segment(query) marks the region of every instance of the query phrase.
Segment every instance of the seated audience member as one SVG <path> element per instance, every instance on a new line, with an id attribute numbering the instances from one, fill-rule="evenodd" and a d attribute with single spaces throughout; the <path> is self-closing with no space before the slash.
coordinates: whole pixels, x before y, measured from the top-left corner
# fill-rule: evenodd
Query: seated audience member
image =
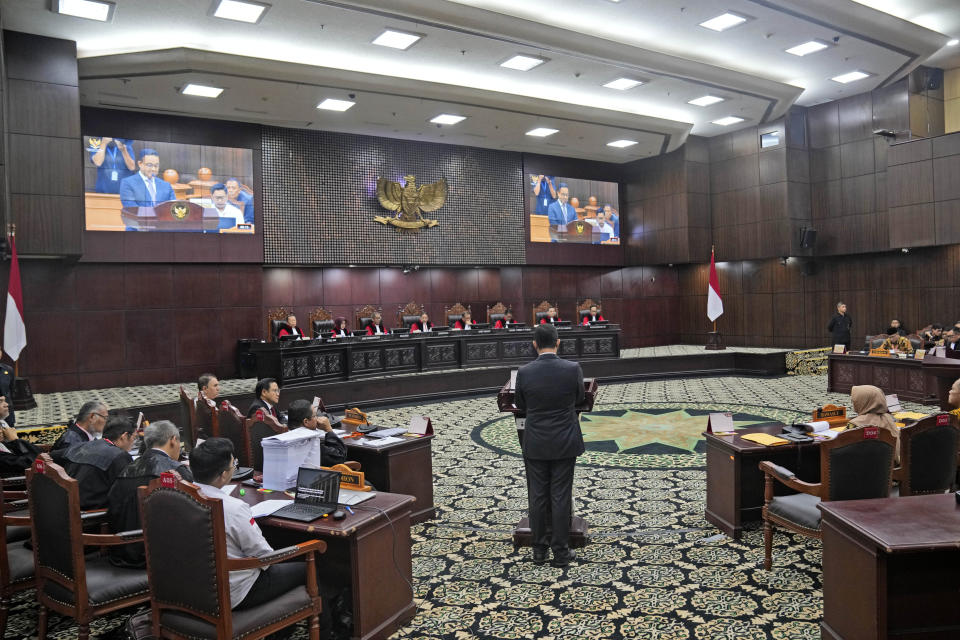
<path id="1" fill-rule="evenodd" d="M 51 457 L 59 464 L 63 464 L 62 453 L 71 446 L 91 441 L 100 436 L 106 424 L 108 416 L 108 407 L 104 402 L 97 400 L 90 400 L 82 405 L 75 419 L 68 426 L 66 430 L 51 447 Z"/>
<path id="2" fill-rule="evenodd" d="M 947 350 L 960 350 L 960 331 L 953 327 L 947 327 L 943 333 L 943 343 Z"/>
<path id="3" fill-rule="evenodd" d="M 304 339 L 305 336 L 302 330 L 297 325 L 297 320 L 295 315 L 291 314 L 285 318 L 286 326 L 281 328 L 278 332 L 278 338 L 288 336 L 294 336 L 300 339 Z"/>
<path id="4" fill-rule="evenodd" d="M 940 346 L 944 344 L 943 333 L 943 326 L 937 322 L 922 331 L 921 336 L 924 342 L 924 347 L 928 349 L 936 346 Z"/>
<path id="5" fill-rule="evenodd" d="M 233 228 L 244 222 L 244 214 L 243 209 L 229 202 L 228 188 L 222 182 L 211 186 L 211 199 L 213 203 L 213 208 L 220 219 L 220 229 L 226 229 Z"/>
<path id="6" fill-rule="evenodd" d="M 264 537 L 252 514 L 250 507 L 243 501 L 222 490 L 231 481 L 237 462 L 233 454 L 233 443 L 225 438 L 212 438 L 195 447 L 191 455 L 191 466 L 198 488 L 203 495 L 222 501 L 228 558 L 235 559 L 264 556 L 274 551 Z M 229 577 L 231 610 L 242 610 L 265 604 L 304 584 L 306 573 L 306 564 L 303 560 L 271 565 L 264 569 L 260 568 L 231 571 Z M 320 620 L 321 638 L 329 638 L 331 619 L 329 599 L 321 594 L 323 599 Z"/>
<path id="7" fill-rule="evenodd" d="M 126 417 L 115 416 L 108 419 L 102 438 L 73 446 L 64 453 L 65 471 L 78 482 L 80 505 L 81 510 L 99 509 L 107 507 L 109 491 L 120 474 L 134 461 L 129 452 L 135 443 L 135 424 Z"/>
<path id="8" fill-rule="evenodd" d="M 901 322 L 897 319 L 893 319 L 890 323 L 890 328 L 895 329 L 898 334 L 905 337 L 909 333 L 906 328 L 902 326 Z"/>
<path id="9" fill-rule="evenodd" d="M 183 480 L 192 482 L 194 478 L 189 467 L 180 463 L 181 443 L 177 427 L 170 421 L 161 420 L 150 424 L 144 430 L 144 453 L 122 471 L 107 494 L 107 516 L 111 531 L 115 533 L 139 529 L 140 523 L 137 488 L 145 485 L 165 472 L 172 471 L 178 474 Z M 141 568 L 145 566 L 144 548 L 142 542 L 111 548 L 111 563 L 117 566 Z"/>
<path id="10" fill-rule="evenodd" d="M 891 327 L 887 330 L 888 338 L 882 343 L 881 348 L 885 350 L 895 351 L 899 353 L 913 353 L 913 347 L 908 339 L 898 333 L 896 327 Z"/>
<path id="11" fill-rule="evenodd" d="M 453 327 L 454 330 L 470 330 L 476 323 L 472 319 L 471 312 L 468 310 L 464 311 L 460 319 L 456 320 Z"/>
<path id="12" fill-rule="evenodd" d="M 595 238 L 594 243 L 598 243 L 609 240 L 614 236 L 614 228 L 607 221 L 605 212 L 602 210 L 598 210 L 595 218 L 586 218 L 584 221 L 593 226 L 595 231 L 599 236 L 599 238 Z"/>
<path id="13" fill-rule="evenodd" d="M 280 391 L 279 386 L 275 379 L 271 378 L 265 378 L 257 382 L 255 389 L 255 399 L 251 404 L 247 412 L 247 418 L 251 417 L 255 414 L 257 410 L 261 410 L 279 420 L 280 416 L 277 407 L 279 400 Z"/>
<path id="14" fill-rule="evenodd" d="M 858 414 L 855 418 L 851 419 L 846 428 L 848 430 L 871 426 L 881 428 L 892 434 L 896 439 L 895 464 L 899 464 L 899 430 L 893 417 L 890 413 L 887 405 L 886 396 L 880 388 L 870 385 L 858 385 L 851 388 L 851 398 L 854 412 Z"/>
<path id="15" fill-rule="evenodd" d="M 345 337 L 349 335 L 347 328 L 346 321 L 345 317 L 339 316 L 334 319 L 334 323 L 332 333 L 332 337 Z"/>
<path id="16" fill-rule="evenodd" d="M 539 324 L 552 324 L 557 322 L 561 320 L 557 315 L 557 311 L 555 307 L 550 307 L 547 311 L 547 315 L 541 319 Z"/>
<path id="17" fill-rule="evenodd" d="M 205 373 L 198 377 L 198 395 L 194 402 L 194 406 L 202 398 L 207 400 L 214 401 L 219 395 L 219 388 L 220 386 L 218 378 L 213 374 Z"/>
<path id="18" fill-rule="evenodd" d="M 599 310 L 597 305 L 591 305 L 589 308 L 589 313 L 584 316 L 582 324 L 584 325 L 588 325 L 592 322 L 601 321 L 605 320 Z"/>
<path id="19" fill-rule="evenodd" d="M 618 213 L 608 204 L 604 204 L 604 209 L 607 222 L 613 227 L 614 231 L 613 237 L 618 238 L 620 237 L 620 221 Z"/>
<path id="20" fill-rule="evenodd" d="M 418 332 L 431 332 L 434 326 L 434 325 L 431 321 L 430 323 L 428 314 L 425 312 L 420 315 L 419 320 L 412 324 L 410 330 L 411 333 Z"/>
<path id="21" fill-rule="evenodd" d="M 347 449 L 345 444 L 333 431 L 328 419 L 324 417 L 317 417 L 316 407 L 304 398 L 291 403 L 288 412 L 288 428 L 292 429 L 299 428 L 305 428 L 313 431 L 320 430 L 324 432 L 324 436 L 316 439 L 316 446 L 320 447 L 322 466 L 331 466 L 342 463 L 347 460 Z"/>
<path id="22" fill-rule="evenodd" d="M 504 329 L 509 327 L 514 324 L 514 321 L 512 312 L 508 310 L 504 315 L 503 319 L 498 319 L 494 325 L 494 329 Z"/>
<path id="23" fill-rule="evenodd" d="M 0 396 L 0 477 L 21 476 L 41 452 L 39 448 L 33 444 L 19 438 L 17 431 L 6 423 L 6 419 L 9 414 L 9 405 L 5 397 Z"/>
<path id="24" fill-rule="evenodd" d="M 243 211 L 243 222 L 254 224 L 255 221 L 254 204 L 254 196 L 242 189 L 240 182 L 237 178 L 230 178 L 224 182 L 226 189 L 229 203 Z"/>
<path id="25" fill-rule="evenodd" d="M 367 335 L 385 335 L 389 333 L 389 330 L 384 326 L 381 313 L 375 312 L 366 327 L 366 331 Z"/>

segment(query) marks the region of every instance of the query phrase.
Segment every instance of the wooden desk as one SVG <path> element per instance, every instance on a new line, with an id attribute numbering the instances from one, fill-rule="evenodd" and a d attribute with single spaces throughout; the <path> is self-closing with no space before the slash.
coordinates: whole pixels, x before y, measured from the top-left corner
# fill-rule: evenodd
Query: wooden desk
<path id="1" fill-rule="evenodd" d="M 847 501 L 822 503 L 824 616 L 821 624 L 822 638 L 832 640 L 940 640 L 960 638 L 960 579 L 960 510 L 952 493 L 888 499 Z"/>
<path id="2" fill-rule="evenodd" d="M 261 518 L 258 522 L 271 545 L 278 548 L 315 538 L 322 539 L 328 544 L 327 551 L 319 557 L 320 579 L 337 587 L 350 587 L 352 595 L 354 640 L 369 640 L 387 638 L 413 616 L 415 605 L 409 583 L 412 579 L 410 516 L 414 500 L 412 496 L 379 492 L 375 497 L 353 508 L 355 513 L 338 522 L 327 518 L 307 523 L 271 517 Z M 241 498 L 251 505 L 267 499 L 292 499 L 283 492 L 262 493 L 248 488 Z M 378 509 L 386 513 L 388 520 Z"/>
<path id="3" fill-rule="evenodd" d="M 935 393 L 940 409 L 949 411 L 954 408 L 948 401 L 949 389 L 960 376 L 960 359 L 935 357 L 928 354 L 921 362 L 928 379 L 928 389 Z"/>
<path id="4" fill-rule="evenodd" d="M 764 499 L 764 479 L 758 465 L 761 461 L 768 460 L 792 470 L 800 479 L 810 482 L 819 482 L 819 451 L 816 442 L 803 444 L 787 444 L 774 447 L 769 447 L 741 439 L 741 435 L 760 432 L 775 435 L 781 433 L 784 425 L 778 423 L 739 429 L 733 436 L 722 436 L 706 433 L 707 489 L 705 519 L 733 538 L 739 539 L 745 522 L 761 520 Z M 775 483 L 777 495 L 797 493 L 780 483 Z"/>
<path id="5" fill-rule="evenodd" d="M 411 495 L 416 499 L 410 521 L 415 524 L 434 518 L 435 514 L 433 495 L 432 452 L 431 442 L 434 435 L 418 437 L 404 437 L 402 442 L 381 447 L 364 446 L 361 441 L 350 439 L 345 440 L 348 450 L 348 459 L 360 462 L 366 479 L 378 490 Z"/>
<path id="6" fill-rule="evenodd" d="M 925 368 L 925 360 L 903 359 L 892 357 L 881 357 L 856 354 L 832 354 L 828 355 L 828 392 L 849 393 L 854 385 L 873 385 L 879 387 L 886 394 L 897 394 L 899 399 L 921 403 L 929 403 L 937 397 L 936 381 Z"/>

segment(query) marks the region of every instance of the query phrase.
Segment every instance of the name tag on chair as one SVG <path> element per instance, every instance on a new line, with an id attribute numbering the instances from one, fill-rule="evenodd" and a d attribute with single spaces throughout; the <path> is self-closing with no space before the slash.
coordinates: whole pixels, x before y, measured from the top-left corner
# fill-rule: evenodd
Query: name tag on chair
<path id="1" fill-rule="evenodd" d="M 863 439 L 878 439 L 879 428 L 877 427 L 863 427 Z"/>

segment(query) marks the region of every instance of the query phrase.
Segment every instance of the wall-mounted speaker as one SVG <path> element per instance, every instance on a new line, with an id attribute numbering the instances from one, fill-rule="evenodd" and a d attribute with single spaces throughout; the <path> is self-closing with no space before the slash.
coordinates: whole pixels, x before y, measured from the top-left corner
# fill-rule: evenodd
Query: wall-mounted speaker
<path id="1" fill-rule="evenodd" d="M 816 229 L 810 228 L 801 228 L 800 245 L 802 249 L 810 249 L 814 247 L 817 233 Z"/>

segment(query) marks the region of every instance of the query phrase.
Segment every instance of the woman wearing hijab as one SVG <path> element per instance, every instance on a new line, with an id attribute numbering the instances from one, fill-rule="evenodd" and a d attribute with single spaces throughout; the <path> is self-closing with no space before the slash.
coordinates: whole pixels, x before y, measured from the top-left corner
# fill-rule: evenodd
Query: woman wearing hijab
<path id="1" fill-rule="evenodd" d="M 346 337 L 348 334 L 346 328 L 345 322 L 345 318 L 341 316 L 335 318 L 332 333 L 332 337 Z"/>
<path id="2" fill-rule="evenodd" d="M 889 412 L 885 395 L 882 390 L 875 386 L 869 385 L 852 386 L 851 393 L 853 409 L 858 415 L 849 422 L 847 429 L 857 429 L 870 426 L 884 429 L 892 434 L 896 438 L 895 459 L 895 464 L 899 466 L 899 430 L 893 417 Z"/>

